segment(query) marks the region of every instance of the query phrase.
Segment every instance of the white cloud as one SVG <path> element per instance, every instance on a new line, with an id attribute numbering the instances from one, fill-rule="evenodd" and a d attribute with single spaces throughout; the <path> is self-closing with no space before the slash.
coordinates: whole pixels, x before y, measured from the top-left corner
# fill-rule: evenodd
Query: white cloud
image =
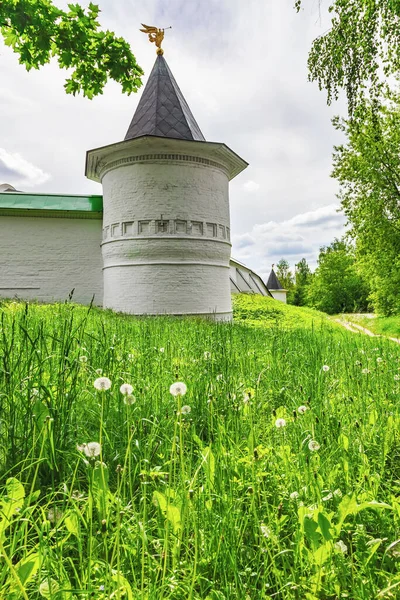
<path id="1" fill-rule="evenodd" d="M 338 209 L 338 205 L 331 204 L 308 212 L 296 215 L 290 219 L 281 221 L 271 221 L 253 226 L 250 232 L 239 235 L 234 235 L 232 255 L 252 268 L 263 277 L 267 278 L 272 264 L 277 262 L 282 258 L 286 258 L 292 267 L 304 257 L 312 269 L 315 268 L 320 246 L 331 244 L 335 237 L 341 237 L 344 233 L 345 216 Z"/>
<path id="2" fill-rule="evenodd" d="M 9 183 L 14 186 L 34 187 L 42 184 L 50 179 L 50 175 L 31 163 L 25 159 L 18 153 L 9 153 L 4 148 L 0 148 L 0 183 L 4 182 Z"/>
<path id="3" fill-rule="evenodd" d="M 258 191 L 260 188 L 260 184 L 257 183 L 251 180 L 249 180 L 242 185 L 244 186 L 242 186 L 245 191 L 251 193 Z"/>

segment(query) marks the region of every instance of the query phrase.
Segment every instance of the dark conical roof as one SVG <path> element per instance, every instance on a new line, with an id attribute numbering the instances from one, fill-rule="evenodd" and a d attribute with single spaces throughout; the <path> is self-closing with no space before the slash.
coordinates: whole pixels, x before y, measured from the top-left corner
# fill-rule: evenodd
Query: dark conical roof
<path id="1" fill-rule="evenodd" d="M 268 290 L 275 290 L 284 289 L 278 279 L 273 269 L 272 269 L 268 279 L 267 286 Z"/>
<path id="2" fill-rule="evenodd" d="M 124 140 L 131 139 L 147 135 L 198 141 L 206 141 L 198 125 L 163 56 L 158 55 L 141 98 Z"/>

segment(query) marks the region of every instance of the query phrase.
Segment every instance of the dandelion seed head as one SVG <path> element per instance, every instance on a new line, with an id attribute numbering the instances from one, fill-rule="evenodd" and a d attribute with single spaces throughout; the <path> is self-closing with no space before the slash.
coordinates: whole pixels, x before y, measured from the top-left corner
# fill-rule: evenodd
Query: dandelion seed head
<path id="1" fill-rule="evenodd" d="M 187 405 L 183 406 L 182 406 L 181 410 L 181 414 L 186 415 L 190 413 L 191 411 L 191 407 Z"/>
<path id="2" fill-rule="evenodd" d="M 131 395 L 133 391 L 133 386 L 127 383 L 125 383 L 120 386 L 120 392 L 124 395 Z"/>
<path id="3" fill-rule="evenodd" d="M 90 443 L 86 443 L 79 445 L 77 445 L 77 449 L 82 452 L 88 457 L 92 457 L 99 456 L 101 452 L 101 445 L 97 442 L 88 442 Z"/>
<path id="4" fill-rule="evenodd" d="M 101 368 L 95 370 L 96 374 L 101 375 L 102 375 L 103 371 Z"/>
<path id="5" fill-rule="evenodd" d="M 345 543 L 341 540 L 340 540 L 334 544 L 334 546 L 335 550 L 343 554 L 346 554 L 348 551 L 348 549 Z"/>
<path id="6" fill-rule="evenodd" d="M 277 428 L 282 428 L 286 426 L 286 420 L 282 418 L 278 418 L 275 422 L 276 429 Z"/>
<path id="7" fill-rule="evenodd" d="M 183 396 L 185 395 L 187 391 L 187 387 L 185 383 L 181 382 L 174 382 L 170 387 L 170 393 L 174 396 Z"/>
<path id="8" fill-rule="evenodd" d="M 51 507 L 48 511 L 47 516 L 48 521 L 53 522 L 51 523 L 61 520 L 63 513 L 60 509 L 56 507 L 56 508 Z"/>
<path id="9" fill-rule="evenodd" d="M 95 389 L 100 390 L 98 391 L 103 391 L 107 390 L 111 388 L 112 383 L 110 379 L 106 377 L 100 377 L 95 380 L 93 386 L 94 384 Z"/>
<path id="10" fill-rule="evenodd" d="M 60 586 L 58 582 L 54 579 L 47 577 L 46 579 L 42 581 L 39 587 L 39 592 L 42 597 L 47 598 L 53 598 L 57 593 L 60 589 Z"/>
<path id="11" fill-rule="evenodd" d="M 383 358 L 379 357 L 377 357 L 376 360 L 377 363 L 381 363 L 383 362 Z"/>
<path id="12" fill-rule="evenodd" d="M 218 381 L 222 381 L 223 380 L 223 376 L 222 374 L 218 374 L 216 377 L 217 382 Z"/>
<path id="13" fill-rule="evenodd" d="M 317 451 L 320 449 L 320 445 L 317 441 L 313 440 L 310 440 L 308 444 L 308 447 L 310 451 Z"/>
<path id="14" fill-rule="evenodd" d="M 79 361 L 82 363 L 87 363 L 88 361 L 88 357 L 86 355 L 82 355 L 79 357 Z"/>
<path id="15" fill-rule="evenodd" d="M 323 371 L 326 372 L 330 370 L 330 367 L 327 365 L 323 365 L 322 368 Z"/>
<path id="16" fill-rule="evenodd" d="M 367 368 L 363 368 L 365 369 L 362 369 L 362 374 L 369 374 L 370 372 L 371 371 Z"/>
<path id="17" fill-rule="evenodd" d="M 302 405 L 298 407 L 297 412 L 300 414 L 304 414 L 308 409 L 308 407 L 304 405 Z"/>
<path id="18" fill-rule="evenodd" d="M 298 498 L 299 498 L 299 492 L 295 491 L 290 494 L 290 499 L 294 500 Z"/>
<path id="19" fill-rule="evenodd" d="M 136 401 L 136 399 L 133 395 L 129 394 L 128 395 L 124 395 L 124 399 L 123 400 L 124 404 L 130 406 L 128 405 L 133 405 Z"/>
<path id="20" fill-rule="evenodd" d="M 165 352 L 165 348 L 163 347 L 162 346 L 159 350 L 160 353 L 164 353 Z"/>
<path id="21" fill-rule="evenodd" d="M 211 353 L 209 351 L 205 351 L 204 354 L 204 358 L 205 360 L 209 360 L 211 357 Z"/>
<path id="22" fill-rule="evenodd" d="M 260 530 L 263 537 L 268 538 L 270 538 L 271 534 L 271 532 L 270 528 L 263 523 L 260 526 Z"/>

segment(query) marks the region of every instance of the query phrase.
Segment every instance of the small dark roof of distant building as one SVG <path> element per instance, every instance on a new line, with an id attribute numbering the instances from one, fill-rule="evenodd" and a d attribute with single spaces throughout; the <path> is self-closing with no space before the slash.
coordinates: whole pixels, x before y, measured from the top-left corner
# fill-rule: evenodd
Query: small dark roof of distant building
<path id="1" fill-rule="evenodd" d="M 148 135 L 196 141 L 206 141 L 181 91 L 172 74 L 164 57 L 160 54 L 156 60 L 124 140 L 136 138 L 141 136 Z"/>
<path id="2" fill-rule="evenodd" d="M 278 279 L 273 269 L 271 269 L 271 272 L 269 276 L 267 284 L 267 288 L 270 290 L 275 290 L 284 289 Z"/>

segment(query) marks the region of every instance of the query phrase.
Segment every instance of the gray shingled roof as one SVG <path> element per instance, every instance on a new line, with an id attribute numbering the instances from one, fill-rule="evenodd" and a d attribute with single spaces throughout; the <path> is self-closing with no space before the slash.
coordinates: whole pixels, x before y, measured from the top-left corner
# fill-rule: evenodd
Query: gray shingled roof
<path id="1" fill-rule="evenodd" d="M 278 279 L 273 269 L 272 269 L 268 279 L 267 286 L 268 290 L 275 290 L 284 289 Z"/>
<path id="2" fill-rule="evenodd" d="M 163 56 L 159 54 L 157 58 L 124 140 L 131 139 L 146 135 L 198 141 L 206 141 L 198 125 Z"/>

